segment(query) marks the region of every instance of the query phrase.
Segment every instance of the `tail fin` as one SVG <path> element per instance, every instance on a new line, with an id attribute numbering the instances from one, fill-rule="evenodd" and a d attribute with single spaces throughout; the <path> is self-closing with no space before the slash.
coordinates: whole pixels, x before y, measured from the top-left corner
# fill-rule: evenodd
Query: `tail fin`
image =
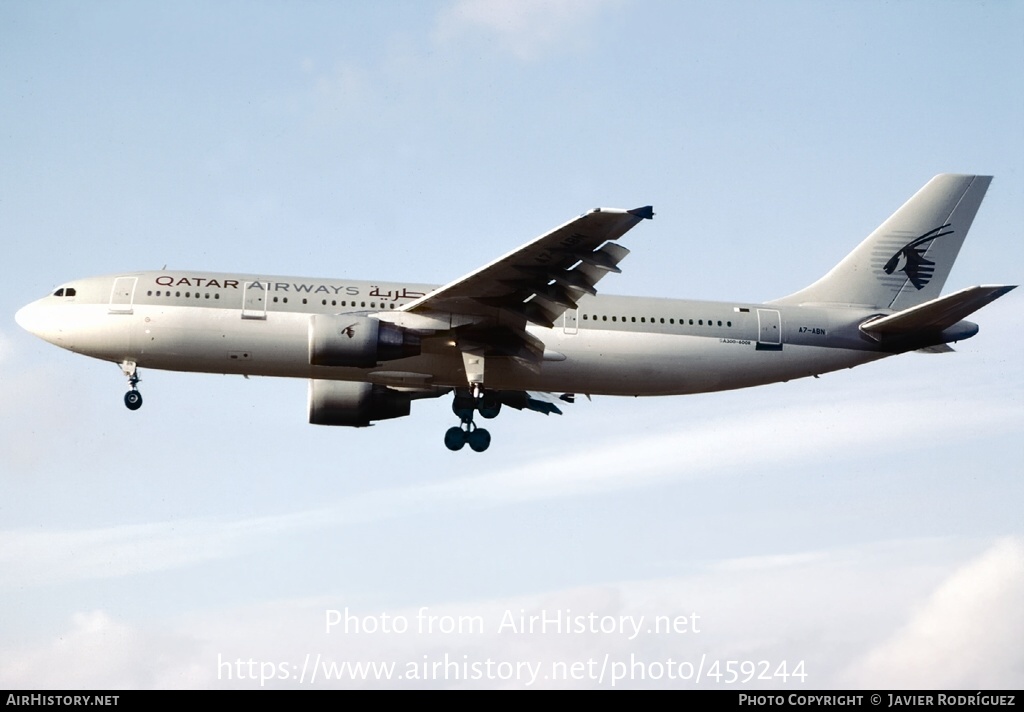
<path id="1" fill-rule="evenodd" d="M 938 297 L 961 247 L 991 180 L 990 176 L 943 174 L 932 179 L 825 276 L 806 288 L 774 302 L 778 304 L 840 304 L 899 310 L 918 305 Z"/>

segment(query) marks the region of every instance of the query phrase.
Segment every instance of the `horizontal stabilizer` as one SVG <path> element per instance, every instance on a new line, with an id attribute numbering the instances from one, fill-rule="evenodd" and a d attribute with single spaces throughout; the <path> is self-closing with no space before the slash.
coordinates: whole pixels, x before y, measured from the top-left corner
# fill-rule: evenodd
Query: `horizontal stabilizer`
<path id="1" fill-rule="evenodd" d="M 952 326 L 977 310 L 1012 290 L 1016 286 L 1000 285 L 989 285 L 966 288 L 890 315 L 874 319 L 861 325 L 860 330 L 875 339 L 924 332 L 939 332 Z"/>

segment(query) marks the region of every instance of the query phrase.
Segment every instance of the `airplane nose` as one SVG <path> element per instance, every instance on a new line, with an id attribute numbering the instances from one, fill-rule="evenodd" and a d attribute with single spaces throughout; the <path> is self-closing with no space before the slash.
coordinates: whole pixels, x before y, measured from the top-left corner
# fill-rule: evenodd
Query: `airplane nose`
<path id="1" fill-rule="evenodd" d="M 55 323 L 51 308 L 48 308 L 37 301 L 26 305 L 16 312 L 15 319 L 19 326 L 32 334 L 49 342 L 60 345 L 62 335 L 59 326 Z"/>
<path id="2" fill-rule="evenodd" d="M 38 320 L 36 316 L 37 309 L 34 308 L 34 303 L 25 306 L 18 310 L 15 315 L 15 321 L 20 327 L 31 333 L 36 334 L 36 328 Z"/>
<path id="3" fill-rule="evenodd" d="M 19 326 L 46 342 L 71 351 L 106 359 L 121 358 L 128 345 L 131 324 L 129 320 L 121 318 L 110 318 L 108 306 L 77 302 L 76 300 L 45 297 L 23 307 L 15 313 L 15 319 Z"/>

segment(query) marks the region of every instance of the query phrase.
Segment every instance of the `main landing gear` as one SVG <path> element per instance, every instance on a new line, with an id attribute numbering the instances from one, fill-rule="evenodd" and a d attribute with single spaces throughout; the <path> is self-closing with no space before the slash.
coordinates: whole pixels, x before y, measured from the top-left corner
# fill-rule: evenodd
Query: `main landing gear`
<path id="1" fill-rule="evenodd" d="M 490 432 L 485 429 L 477 427 L 473 421 L 474 415 L 478 411 L 482 418 L 491 419 L 499 415 L 501 403 L 496 394 L 475 387 L 475 393 L 461 389 L 457 391 L 452 404 L 453 412 L 461 419 L 461 425 L 450 428 L 445 434 L 444 441 L 447 448 L 453 451 L 461 450 L 467 443 L 474 452 L 483 452 L 489 447 L 491 440 Z"/>
<path id="2" fill-rule="evenodd" d="M 143 401 L 141 393 L 137 390 L 137 385 L 141 380 L 138 374 L 135 362 L 124 361 L 120 365 L 122 371 L 128 379 L 130 390 L 125 394 L 124 399 L 125 406 L 130 410 L 134 411 L 141 408 Z"/>

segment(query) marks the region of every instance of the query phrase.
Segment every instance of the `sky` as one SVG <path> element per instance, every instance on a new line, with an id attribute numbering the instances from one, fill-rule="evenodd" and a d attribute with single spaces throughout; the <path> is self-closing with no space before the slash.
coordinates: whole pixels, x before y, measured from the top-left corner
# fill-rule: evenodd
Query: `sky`
<path id="1" fill-rule="evenodd" d="M 0 462 L 0 688 L 765 688 L 1024 688 L 1024 421 L 1021 295 L 1015 291 L 974 315 L 982 331 L 946 355 L 909 354 L 817 378 L 728 393 L 645 399 L 582 397 L 560 417 L 512 411 L 489 424 L 493 443 L 485 454 L 446 451 L 442 433 L 455 422 L 447 399 L 414 402 L 412 416 L 361 430 L 307 425 L 305 382 L 144 370 L 145 408 L 127 412 L 119 368 L 58 349 L 17 328 L 14 311 L 72 278 L 162 268 L 448 283 L 590 208 L 654 205 L 656 215 L 623 238 L 631 254 L 601 288 L 615 294 L 761 302 L 791 293 L 819 278 L 936 173 L 995 175 L 945 291 L 977 284 L 1019 284 L 1024 266 L 1024 4 L 993 2 L 632 2 L 628 0 L 424 0 L 414 2 L 0 3 Z"/>

